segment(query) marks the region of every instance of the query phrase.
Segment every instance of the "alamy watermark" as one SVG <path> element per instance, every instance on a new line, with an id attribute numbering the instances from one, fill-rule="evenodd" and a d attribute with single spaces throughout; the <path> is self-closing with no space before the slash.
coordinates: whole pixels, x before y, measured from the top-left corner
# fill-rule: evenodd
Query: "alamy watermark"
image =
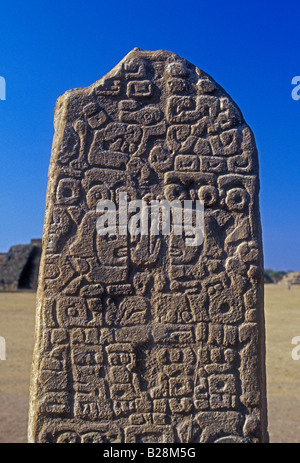
<path id="1" fill-rule="evenodd" d="M 6 343 L 5 338 L 0 336 L 0 361 L 2 360 L 6 360 Z"/>
<path id="2" fill-rule="evenodd" d="M 6 81 L 4 77 L 0 76 L 0 100 L 6 100 Z"/>
<path id="3" fill-rule="evenodd" d="M 106 199 L 100 200 L 97 204 L 96 211 L 101 214 L 97 221 L 96 225 L 97 233 L 102 236 L 129 235 L 133 237 L 149 235 L 168 235 L 172 234 L 184 237 L 185 246 L 199 246 L 203 243 L 204 237 L 204 205 L 202 201 L 198 200 L 194 201 L 190 200 L 174 200 L 170 202 L 164 199 L 158 200 L 156 199 L 148 201 L 145 199 L 128 201 L 128 196 L 126 192 L 120 192 L 117 206 L 113 201 Z"/>
<path id="4" fill-rule="evenodd" d="M 297 361 L 300 360 L 300 336 L 297 336 L 293 338 L 291 343 L 294 345 L 296 345 L 297 346 L 293 348 L 292 351 L 291 355 L 293 360 Z"/>
<path id="5" fill-rule="evenodd" d="M 293 99 L 293 100 L 297 101 L 300 100 L 300 76 L 294 76 L 292 80 L 292 85 L 295 86 L 292 91 L 291 95 Z"/>

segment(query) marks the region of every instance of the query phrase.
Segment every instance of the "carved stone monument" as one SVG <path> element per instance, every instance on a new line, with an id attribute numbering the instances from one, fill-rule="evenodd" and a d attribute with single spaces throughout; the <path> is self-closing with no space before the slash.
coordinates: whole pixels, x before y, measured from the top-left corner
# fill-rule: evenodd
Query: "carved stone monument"
<path id="1" fill-rule="evenodd" d="M 55 112 L 55 133 L 50 167 L 36 318 L 36 341 L 32 376 L 29 427 L 29 442 L 138 442 L 188 443 L 207 442 L 266 442 L 268 438 L 265 383 L 265 353 L 263 295 L 263 258 L 258 196 L 259 191 L 258 160 L 254 138 L 240 111 L 228 95 L 210 76 L 171 52 L 134 49 L 107 75 L 88 88 L 69 91 L 58 99 Z M 98 233 L 98 201 L 108 200 L 118 205 L 121 191 L 131 200 L 201 201 L 204 205 L 204 241 L 199 245 L 187 246 L 185 235 L 174 234 L 172 226 L 170 234 Z"/>

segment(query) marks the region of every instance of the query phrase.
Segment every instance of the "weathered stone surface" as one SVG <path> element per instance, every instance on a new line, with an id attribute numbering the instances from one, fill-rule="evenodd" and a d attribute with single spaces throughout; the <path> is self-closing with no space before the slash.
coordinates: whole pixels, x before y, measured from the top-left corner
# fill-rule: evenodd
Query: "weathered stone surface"
<path id="1" fill-rule="evenodd" d="M 42 240 L 38 239 L 33 239 L 29 245 L 18 245 L 12 246 L 7 254 L 5 253 L 0 254 L 0 291 L 36 290 L 37 286 L 39 267 L 41 255 L 41 250 Z"/>
<path id="2" fill-rule="evenodd" d="M 32 376 L 29 433 L 30 442 L 267 442 L 263 296 L 263 259 L 258 198 L 259 188 L 257 152 L 253 136 L 240 111 L 223 89 L 208 75 L 177 55 L 164 51 L 151 52 L 135 49 L 108 74 L 89 88 L 69 91 L 58 100 L 55 113 L 55 133 L 50 167 L 44 234 L 44 248 L 39 282 L 35 352 Z M 187 246 L 183 238 L 175 235 L 103 237 L 96 233 L 96 204 L 99 199 L 117 200 L 119 191 L 127 191 L 131 199 L 201 199 L 205 204 L 205 239 L 201 246 Z"/>

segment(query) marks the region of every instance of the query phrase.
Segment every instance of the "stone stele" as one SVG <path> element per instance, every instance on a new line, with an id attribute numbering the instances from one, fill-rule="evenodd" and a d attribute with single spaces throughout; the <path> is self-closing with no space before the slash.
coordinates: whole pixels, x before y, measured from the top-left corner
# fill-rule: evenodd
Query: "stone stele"
<path id="1" fill-rule="evenodd" d="M 268 442 L 265 382 L 265 345 L 263 299 L 263 257 L 258 195 L 259 191 L 258 158 L 254 138 L 239 109 L 225 91 L 208 75 L 184 59 L 168 51 L 145 51 L 135 48 L 109 73 L 90 87 L 68 91 L 58 99 L 55 111 L 55 131 L 50 167 L 37 304 L 35 349 L 31 384 L 29 442 L 163 443 L 234 442 Z M 197 246 L 187 246 L 183 235 L 129 235 L 101 236 L 95 227 L 99 216 L 95 206 L 102 199 L 118 202 L 119 192 L 127 192 L 129 199 L 201 200 L 205 204 L 203 243 Z"/>

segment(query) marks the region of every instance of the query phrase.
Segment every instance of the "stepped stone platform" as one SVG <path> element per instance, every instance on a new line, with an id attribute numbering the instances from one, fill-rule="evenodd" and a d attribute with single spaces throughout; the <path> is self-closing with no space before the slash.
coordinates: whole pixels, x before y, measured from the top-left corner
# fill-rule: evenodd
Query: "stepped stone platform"
<path id="1" fill-rule="evenodd" d="M 0 291 L 37 290 L 37 285 L 42 246 L 42 239 L 32 239 L 30 244 L 22 245 L 15 245 L 11 247 L 7 253 L 0 253 Z"/>
<path id="2" fill-rule="evenodd" d="M 296 285 L 300 285 L 300 272 L 290 272 L 282 278 L 282 280 L 278 283 L 282 286 L 283 285 L 287 286 Z"/>

